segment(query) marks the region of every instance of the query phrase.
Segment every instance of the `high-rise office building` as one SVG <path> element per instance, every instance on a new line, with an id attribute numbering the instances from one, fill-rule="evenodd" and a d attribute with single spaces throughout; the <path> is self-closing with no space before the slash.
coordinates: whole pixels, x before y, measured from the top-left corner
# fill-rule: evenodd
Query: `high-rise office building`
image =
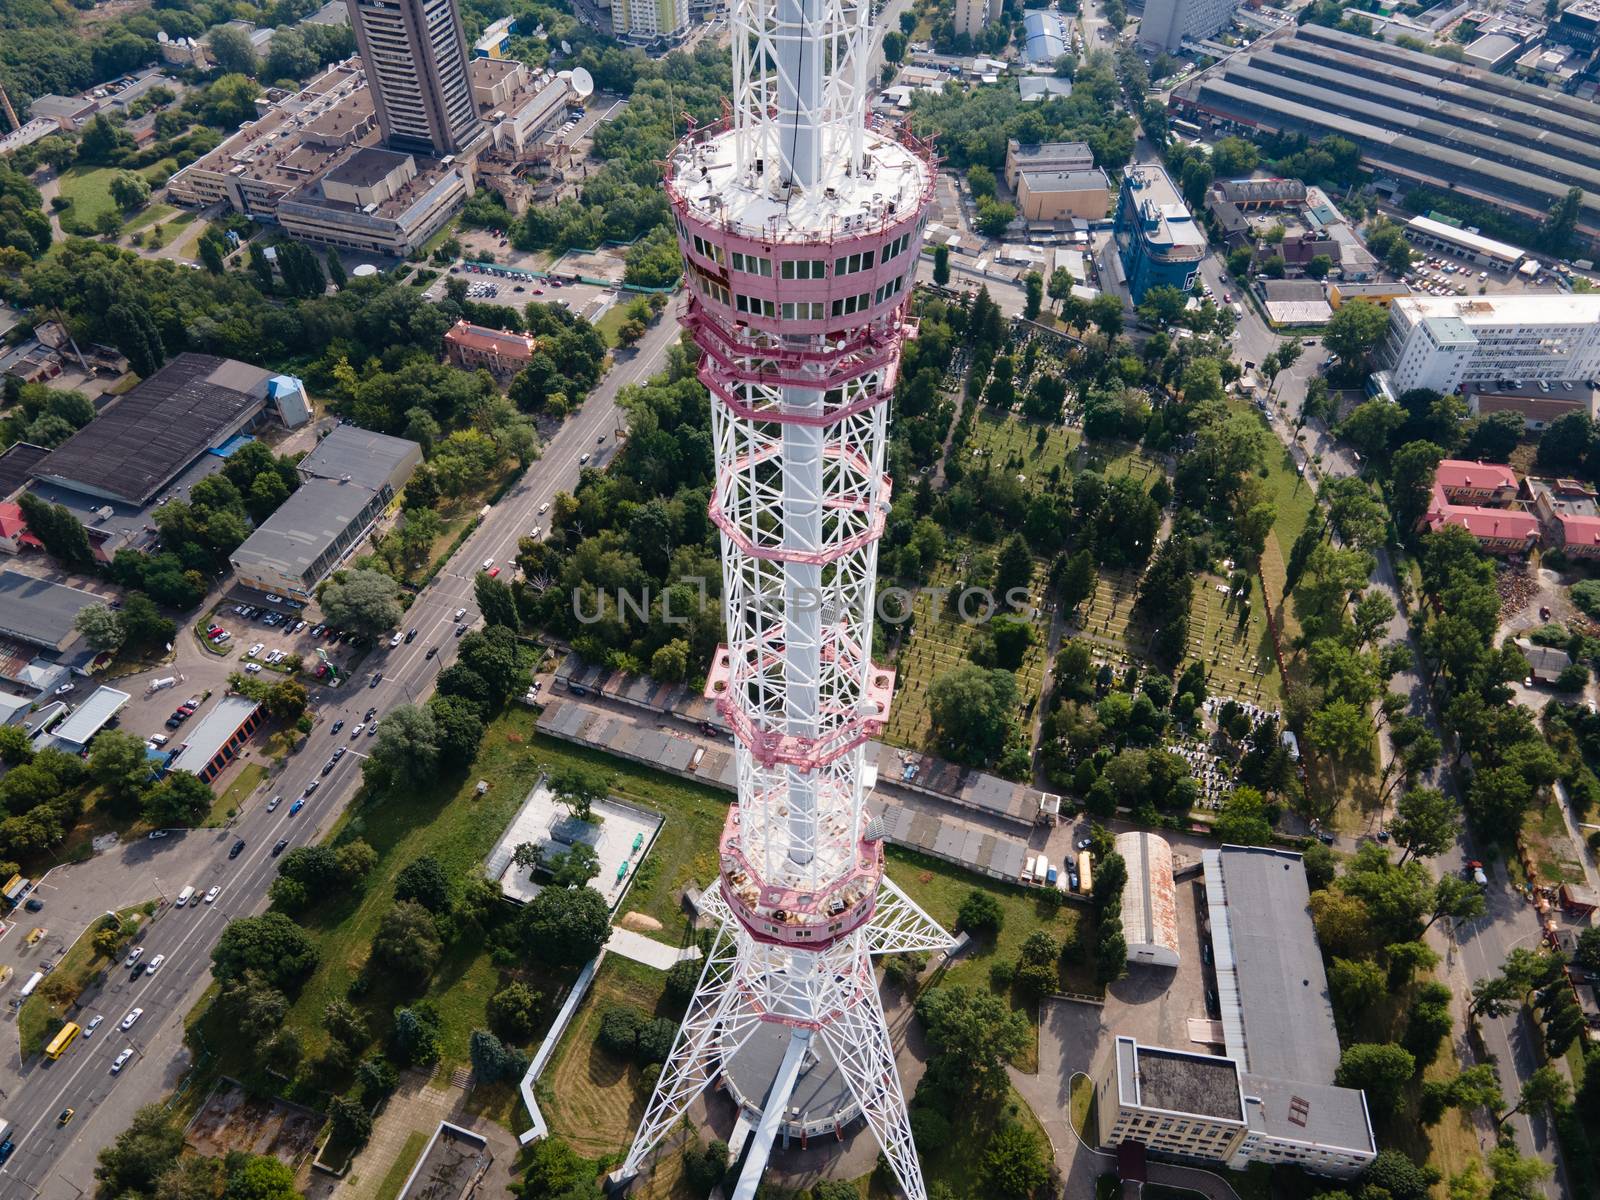
<path id="1" fill-rule="evenodd" d="M 476 148 L 485 132 L 475 112 L 467 69 L 467 50 L 455 0 L 347 0 L 358 48 L 366 72 L 380 128 L 388 148 L 436 157 L 461 154 Z"/>
<path id="2" fill-rule="evenodd" d="M 1200 41 L 1227 27 L 1238 4 L 1238 0 L 1148 0 L 1138 34 L 1138 45 L 1175 54 L 1185 39 Z"/>

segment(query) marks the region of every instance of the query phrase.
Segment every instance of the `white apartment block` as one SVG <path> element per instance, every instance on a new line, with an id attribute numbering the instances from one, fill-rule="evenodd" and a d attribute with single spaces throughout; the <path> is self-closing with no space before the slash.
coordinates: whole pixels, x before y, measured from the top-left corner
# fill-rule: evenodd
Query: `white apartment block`
<path id="1" fill-rule="evenodd" d="M 1138 35 L 1139 45 L 1170 53 L 1177 52 L 1185 38 L 1196 41 L 1205 39 L 1227 27 L 1238 4 L 1238 0 L 1147 0 Z"/>
<path id="2" fill-rule="evenodd" d="M 956 34 L 964 34 L 974 38 L 980 35 L 986 27 L 998 19 L 1001 8 L 1000 0 L 955 0 L 954 9 L 954 26 Z"/>
<path id="3" fill-rule="evenodd" d="M 689 0 L 611 0 L 612 31 L 618 38 L 638 42 L 650 42 L 659 38 L 669 41 L 678 41 L 687 33 L 689 26 Z"/>
<path id="4" fill-rule="evenodd" d="M 1500 381 L 1531 383 L 1588 380 L 1600 376 L 1600 294 L 1521 294 L 1465 298 L 1412 296 L 1394 299 L 1390 307 L 1390 322 L 1381 356 L 1396 395 L 1421 387 L 1447 394 L 1465 384 L 1495 384 Z"/>

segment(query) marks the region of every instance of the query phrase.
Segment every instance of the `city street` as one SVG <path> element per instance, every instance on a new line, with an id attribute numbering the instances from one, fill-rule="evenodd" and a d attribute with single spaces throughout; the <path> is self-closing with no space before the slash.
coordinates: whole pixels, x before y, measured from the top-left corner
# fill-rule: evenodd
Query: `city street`
<path id="1" fill-rule="evenodd" d="M 66 944 L 105 909 L 174 894 L 186 884 L 223 886 L 215 904 L 182 909 L 164 908 L 144 937 L 145 962 L 162 953 L 168 959 L 153 977 L 116 968 L 80 1014 L 80 1022 L 97 1011 L 107 1018 L 91 1039 L 80 1038 L 58 1062 L 20 1062 L 14 1037 L 0 1065 L 0 1115 L 12 1122 L 16 1151 L 0 1171 L 0 1199 L 78 1200 L 92 1188 L 95 1157 L 126 1125 L 137 1107 L 175 1088 L 190 1064 L 182 1036 L 183 1018 L 209 985 L 209 952 L 229 919 L 262 911 L 275 866 L 270 850 L 281 837 L 293 846 L 313 842 L 332 826 L 358 787 L 361 748 L 351 744 L 348 731 L 374 705 L 381 715 L 398 704 L 426 700 L 438 672 L 454 659 L 454 612 L 464 606 L 475 620 L 473 589 L 478 564 L 487 557 L 510 563 L 542 506 L 577 484 L 580 454 L 593 453 L 597 465 L 615 451 L 619 390 L 659 370 L 679 330 L 671 307 L 628 355 L 614 366 L 580 409 L 559 429 L 521 481 L 493 510 L 411 607 L 403 623 L 420 631 L 413 643 L 375 649 L 342 694 L 324 703 L 309 744 L 269 786 L 287 799 L 273 814 L 257 798 L 228 831 L 198 830 L 155 841 L 144 840 L 51 873 L 40 922 Z M 289 801 L 318 776 L 329 752 L 340 744 L 352 749 L 299 815 L 289 816 Z M 119 1076 L 110 1074 L 112 1060 L 127 1045 L 136 1053 Z M 126 1035 L 115 1025 L 135 1005 L 146 1011 Z M 62 1129 L 55 1118 L 66 1107 L 76 1108 L 75 1120 Z M 237 860 L 227 856 L 235 839 L 246 842 Z M 341 718 L 348 724 L 341 736 L 326 732 Z M 385 676 L 375 689 L 365 685 L 372 671 Z M 441 648 L 434 659 L 425 657 L 430 646 Z"/>

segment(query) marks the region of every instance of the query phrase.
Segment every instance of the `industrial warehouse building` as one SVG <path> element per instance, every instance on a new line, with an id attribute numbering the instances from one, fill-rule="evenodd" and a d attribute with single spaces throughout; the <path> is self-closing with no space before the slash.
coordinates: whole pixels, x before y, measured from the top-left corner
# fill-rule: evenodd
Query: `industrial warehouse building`
<path id="1" fill-rule="evenodd" d="M 230 562 L 240 582 L 267 593 L 307 600 L 316 588 L 358 544 L 405 484 L 422 459 L 418 443 L 341 424 L 298 464 L 301 486 L 231 554 Z"/>
<path id="2" fill-rule="evenodd" d="M 1243 1169 L 1252 1163 L 1290 1163 L 1319 1174 L 1349 1178 L 1376 1159 L 1376 1147 L 1363 1091 L 1334 1085 L 1340 1051 L 1326 976 L 1310 911 L 1308 885 L 1300 854 L 1271 848 L 1226 846 L 1203 851 L 1204 903 L 1212 951 L 1223 1055 L 1142 1045 L 1133 1037 L 1117 1036 L 1104 1048 L 1094 1074 L 1099 1139 L 1104 1147 L 1138 1144 L 1156 1153 Z M 1131 887 L 1135 863 L 1128 861 Z"/>
<path id="3" fill-rule="evenodd" d="M 1586 192 L 1578 221 L 1580 232 L 1600 236 L 1600 109 L 1575 97 L 1429 54 L 1309 23 L 1289 37 L 1261 43 L 1233 56 L 1180 87 L 1171 98 L 1173 110 L 1216 131 L 1299 133 L 1315 138 L 1336 135 L 1356 143 L 1366 166 L 1379 174 L 1480 199 L 1538 221 L 1575 185 Z"/>
<path id="4" fill-rule="evenodd" d="M 1176 967 L 1180 962 L 1176 892 L 1170 844 L 1156 834 L 1143 830 L 1122 833 L 1115 839 L 1116 852 L 1123 858 L 1127 874 L 1122 897 L 1122 923 L 1128 962 L 1153 966 Z"/>
<path id="5" fill-rule="evenodd" d="M 192 729 L 169 764 L 169 770 L 185 770 L 209 784 L 232 761 L 239 749 L 261 723 L 261 708 L 256 702 L 243 696 L 227 695 L 222 698 Z"/>

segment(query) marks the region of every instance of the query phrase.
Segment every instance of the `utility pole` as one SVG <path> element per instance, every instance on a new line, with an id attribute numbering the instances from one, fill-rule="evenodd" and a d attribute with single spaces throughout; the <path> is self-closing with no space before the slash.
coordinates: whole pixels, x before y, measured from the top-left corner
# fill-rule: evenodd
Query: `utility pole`
<path id="1" fill-rule="evenodd" d="M 18 118 L 3 85 L 0 85 L 0 104 L 13 131 L 21 128 L 21 123 Z"/>

